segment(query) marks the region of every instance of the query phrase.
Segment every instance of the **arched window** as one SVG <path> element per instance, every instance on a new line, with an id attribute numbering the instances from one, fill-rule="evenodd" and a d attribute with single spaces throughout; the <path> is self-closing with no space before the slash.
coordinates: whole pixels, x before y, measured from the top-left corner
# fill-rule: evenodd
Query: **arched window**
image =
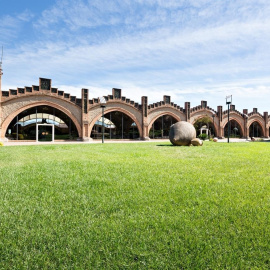
<path id="1" fill-rule="evenodd" d="M 263 136 L 263 132 L 261 127 L 259 123 L 256 121 L 252 123 L 249 128 L 249 137 L 261 137 Z"/>
<path id="2" fill-rule="evenodd" d="M 176 124 L 174 123 L 178 122 L 175 118 L 170 115 L 164 115 L 162 116 L 161 116 L 154 121 L 151 128 L 149 132 L 149 137 L 154 139 L 155 138 L 168 138 L 171 125 Z"/>
<path id="3" fill-rule="evenodd" d="M 78 137 L 78 132 L 75 125 L 71 119 L 66 114 L 59 110 L 53 107 L 49 106 L 36 106 L 23 111 L 17 115 L 11 122 L 8 127 L 5 135 L 8 139 L 13 140 L 36 140 L 37 137 L 39 141 L 66 140 L 74 139 Z M 38 132 L 38 137 L 37 134 L 37 130 Z M 51 137 L 54 135 L 54 138 Z"/>
<path id="4" fill-rule="evenodd" d="M 214 126 L 213 121 L 210 117 L 206 116 L 205 117 L 199 118 L 199 119 L 195 121 L 194 126 L 196 130 L 196 135 L 198 136 L 200 135 L 202 131 L 201 130 L 205 131 L 208 130 L 208 135 L 212 137 L 216 136 L 216 132 Z"/>
<path id="5" fill-rule="evenodd" d="M 140 136 L 136 123 L 129 116 L 122 112 L 116 111 L 115 111 L 104 114 L 104 135 L 105 139 L 136 139 L 140 137 Z M 91 137 L 94 139 L 101 139 L 102 137 L 102 116 L 101 118 L 97 120 L 91 132 Z"/>
<path id="6" fill-rule="evenodd" d="M 243 137 L 243 135 L 241 127 L 238 122 L 234 120 L 230 120 L 230 138 L 239 138 Z M 227 137 L 228 137 L 228 122 L 225 126 L 224 131 L 224 136 Z"/>

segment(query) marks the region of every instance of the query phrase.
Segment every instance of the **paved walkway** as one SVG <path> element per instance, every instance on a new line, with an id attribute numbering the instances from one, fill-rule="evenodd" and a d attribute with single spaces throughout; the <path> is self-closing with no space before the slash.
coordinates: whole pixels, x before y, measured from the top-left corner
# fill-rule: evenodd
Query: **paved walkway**
<path id="1" fill-rule="evenodd" d="M 100 140 L 92 140 L 88 141 L 62 141 L 46 142 L 26 141 L 13 141 L 3 142 L 4 146 L 9 146 L 28 145 L 43 145 L 70 144 L 100 144 L 103 142 Z M 169 139 L 152 139 L 150 140 L 104 140 L 104 143 L 137 143 L 156 142 L 169 142 Z"/>
<path id="2" fill-rule="evenodd" d="M 102 141 L 100 140 L 91 140 L 89 141 L 59 141 L 49 142 L 23 141 L 12 141 L 4 142 L 4 146 L 9 146 L 28 145 L 43 145 L 70 144 L 95 144 L 102 143 Z M 105 138 L 104 143 L 137 143 L 156 142 L 169 142 L 169 139 L 160 139 L 140 140 L 106 140 Z M 252 141 L 249 139 L 237 139 L 231 138 L 229 143 L 250 142 Z M 218 142 L 222 143 L 227 143 L 227 138 L 223 139 L 219 139 Z M 264 139 L 264 141 L 269 141 L 268 139 Z"/>
<path id="3" fill-rule="evenodd" d="M 242 139 L 234 138 L 230 138 L 229 142 L 231 143 L 242 142 L 251 142 L 251 140 L 249 139 Z M 222 142 L 227 143 L 227 138 L 223 138 L 225 139 L 219 139 L 218 142 Z"/>

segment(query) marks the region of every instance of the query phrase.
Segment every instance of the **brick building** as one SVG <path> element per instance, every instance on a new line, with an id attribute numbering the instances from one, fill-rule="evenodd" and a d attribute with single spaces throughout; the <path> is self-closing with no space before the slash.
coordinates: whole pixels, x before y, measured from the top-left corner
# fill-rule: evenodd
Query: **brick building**
<path id="1" fill-rule="evenodd" d="M 51 86 L 51 79 L 39 78 L 39 84 L 0 92 L 0 140 L 45 140 L 78 139 L 89 140 L 101 137 L 102 115 L 101 100 L 97 98 L 90 98 L 89 89 L 82 89 L 80 98 Z M 228 111 L 219 105 L 216 110 L 209 107 L 206 101 L 202 101 L 199 106 L 191 107 L 190 102 L 185 102 L 183 107 L 173 103 L 170 96 L 164 96 L 162 101 L 160 101 L 149 105 L 147 96 L 141 97 L 141 103 L 137 103 L 122 95 L 122 90 L 113 88 L 112 93 L 104 97 L 106 103 L 104 109 L 105 125 L 105 139 L 136 139 L 167 138 L 170 126 L 177 121 L 186 121 L 193 124 L 198 123 L 201 119 L 205 119 L 212 135 L 219 137 L 227 137 Z M 269 117 L 266 111 L 262 116 L 255 107 L 249 114 L 247 110 L 237 111 L 234 105 L 230 105 L 230 119 L 231 135 L 242 138 L 253 137 L 269 137 Z M 0 90 L 2 70 L 0 70 Z"/>

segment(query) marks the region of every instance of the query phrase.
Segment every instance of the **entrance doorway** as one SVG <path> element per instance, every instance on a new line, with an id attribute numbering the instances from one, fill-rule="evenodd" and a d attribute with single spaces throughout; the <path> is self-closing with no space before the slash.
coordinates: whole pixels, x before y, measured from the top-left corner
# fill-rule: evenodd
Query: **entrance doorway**
<path id="1" fill-rule="evenodd" d="M 36 140 L 37 142 L 44 141 L 49 141 L 53 142 L 54 140 L 55 129 L 53 124 L 37 124 L 36 127 Z"/>

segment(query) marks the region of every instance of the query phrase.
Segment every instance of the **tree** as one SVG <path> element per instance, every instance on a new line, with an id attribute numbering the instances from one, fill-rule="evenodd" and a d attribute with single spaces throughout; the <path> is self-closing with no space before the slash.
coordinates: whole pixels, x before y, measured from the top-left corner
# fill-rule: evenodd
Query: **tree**
<path id="1" fill-rule="evenodd" d="M 207 128 L 209 128 L 209 123 L 211 123 L 212 122 L 210 118 L 207 116 L 205 116 L 197 120 L 196 121 L 194 124 L 195 129 L 198 130 L 204 125 L 207 125 Z"/>

